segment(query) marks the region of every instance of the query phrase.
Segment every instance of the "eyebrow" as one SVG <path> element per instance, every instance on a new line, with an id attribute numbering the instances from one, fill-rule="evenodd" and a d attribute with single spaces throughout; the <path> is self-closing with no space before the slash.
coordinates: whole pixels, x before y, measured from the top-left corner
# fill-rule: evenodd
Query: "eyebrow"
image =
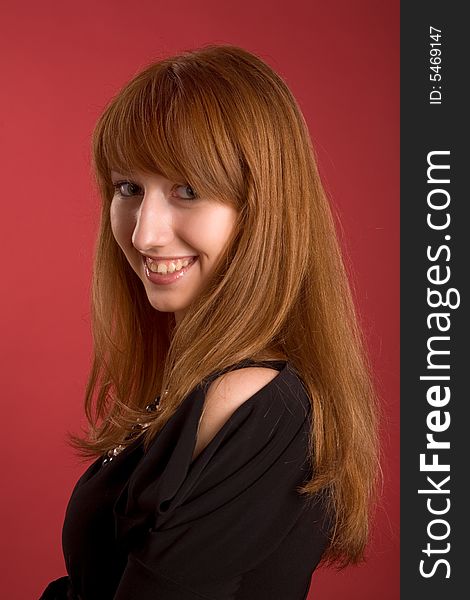
<path id="1" fill-rule="evenodd" d="M 116 169 L 110 169 L 110 178 L 117 177 L 123 177 L 130 178 L 136 176 L 132 174 L 133 173 L 123 171 Z"/>

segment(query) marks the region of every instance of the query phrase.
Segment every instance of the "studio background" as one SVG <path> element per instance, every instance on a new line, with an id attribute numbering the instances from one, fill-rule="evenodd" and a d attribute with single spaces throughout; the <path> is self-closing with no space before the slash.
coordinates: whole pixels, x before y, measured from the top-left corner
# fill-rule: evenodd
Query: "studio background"
<path id="1" fill-rule="evenodd" d="M 399 598 L 398 357 L 399 309 L 399 0 L 378 3 L 371 0 L 318 2 L 314 0 L 223 2 L 219 0 L 164 2 L 157 0 L 45 1 L 3 0 L 0 10 L 0 59 L 2 78 L 0 95 L 1 211 L 1 358 L 2 457 L 1 531 L 2 596 L 11 600 L 36 599 L 49 581 L 65 574 L 61 545 L 61 529 L 66 505 L 74 484 L 86 467 L 65 443 L 65 432 L 85 425 L 82 405 L 91 356 L 89 292 L 94 240 L 98 225 L 99 203 L 90 171 L 90 137 L 95 122 L 105 105 L 127 80 L 152 60 L 211 43 L 228 43 L 241 46 L 263 58 L 284 78 L 300 104 L 311 133 L 325 187 L 340 218 L 342 242 L 352 275 L 358 309 L 368 342 L 382 408 L 383 491 L 365 564 L 341 572 L 323 568 L 314 573 L 309 597 L 319 600 L 395 600 Z"/>

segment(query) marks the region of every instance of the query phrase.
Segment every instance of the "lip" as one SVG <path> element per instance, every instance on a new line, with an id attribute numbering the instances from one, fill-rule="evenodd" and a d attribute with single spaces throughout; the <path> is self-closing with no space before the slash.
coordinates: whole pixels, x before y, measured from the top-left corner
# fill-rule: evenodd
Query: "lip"
<path id="1" fill-rule="evenodd" d="M 160 261 L 164 260 L 171 261 L 175 261 L 179 259 L 181 260 L 193 258 L 197 258 L 196 257 L 195 255 L 175 256 L 161 256 L 143 255 L 144 262 L 146 257 L 156 261 Z"/>
<path id="2" fill-rule="evenodd" d="M 167 257 L 147 257 L 156 260 L 175 260 L 189 258 L 193 259 L 188 265 L 180 270 L 172 273 L 162 274 L 153 272 L 149 270 L 144 255 L 143 261 L 144 268 L 147 279 L 153 283 L 159 285 L 168 285 L 182 278 L 193 265 L 197 262 L 198 256 L 176 257 L 167 258 Z"/>

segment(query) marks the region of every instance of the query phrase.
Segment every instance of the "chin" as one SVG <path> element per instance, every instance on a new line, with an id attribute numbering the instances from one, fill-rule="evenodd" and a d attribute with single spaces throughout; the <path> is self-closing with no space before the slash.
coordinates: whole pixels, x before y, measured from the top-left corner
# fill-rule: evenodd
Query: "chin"
<path id="1" fill-rule="evenodd" d="M 169 313 L 173 313 L 187 310 L 188 305 L 186 304 L 174 302 L 158 300 L 154 298 L 148 297 L 148 301 L 154 309 L 160 312 Z"/>

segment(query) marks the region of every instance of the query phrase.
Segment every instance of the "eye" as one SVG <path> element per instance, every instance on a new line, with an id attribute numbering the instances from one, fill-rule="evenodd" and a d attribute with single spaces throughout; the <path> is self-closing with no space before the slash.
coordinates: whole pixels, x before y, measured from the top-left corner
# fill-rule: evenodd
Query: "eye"
<path id="1" fill-rule="evenodd" d="M 186 184 L 184 184 L 176 186 L 176 189 L 179 190 L 178 194 L 181 199 L 186 200 L 193 200 L 197 198 L 197 194 L 195 192 L 192 188 L 192 187 Z"/>
<path id="2" fill-rule="evenodd" d="M 136 184 L 130 181 L 120 181 L 113 184 L 115 191 L 115 195 L 122 197 L 130 197 L 140 195 L 143 193 L 140 187 Z"/>

